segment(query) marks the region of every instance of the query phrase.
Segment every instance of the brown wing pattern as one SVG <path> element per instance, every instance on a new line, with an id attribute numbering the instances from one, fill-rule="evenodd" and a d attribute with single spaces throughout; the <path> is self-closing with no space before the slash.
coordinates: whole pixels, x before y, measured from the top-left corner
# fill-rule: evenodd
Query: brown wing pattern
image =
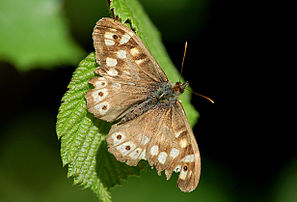
<path id="1" fill-rule="evenodd" d="M 87 103 L 87 108 L 89 112 L 93 113 L 95 117 L 111 122 L 121 118 L 126 110 L 133 105 L 145 100 L 156 83 L 162 81 L 167 81 L 167 77 L 138 37 L 137 35 L 126 26 L 110 18 L 103 18 L 96 23 L 93 34 L 94 46 L 96 50 L 96 60 L 100 66 L 94 71 L 104 77 L 96 77 L 89 81 L 94 87 L 94 89 L 89 90 L 86 95 Z"/>
<path id="2" fill-rule="evenodd" d="M 186 192 L 192 191 L 196 188 L 199 182 L 201 170 L 201 162 L 199 148 L 192 130 L 185 113 L 183 108 L 180 102 L 178 101 L 175 106 L 172 121 L 173 119 L 173 125 L 177 131 L 182 131 L 176 134 L 180 134 L 177 139 L 181 147 L 184 147 L 185 156 L 182 160 L 183 164 L 181 168 L 181 174 L 187 179 L 183 181 L 181 175 L 178 180 L 177 185 L 182 191 L 188 191 Z M 186 139 L 188 144 L 184 144 L 185 142 Z M 185 170 L 185 166 L 187 166 L 187 170 Z M 194 160 L 192 159 L 194 154 Z M 178 129 L 179 126 L 181 130 Z"/>
<path id="3" fill-rule="evenodd" d="M 137 118 L 126 123 L 113 125 L 107 137 L 107 141 L 109 146 L 109 150 L 118 160 L 126 163 L 129 165 L 136 165 L 142 159 L 146 159 L 152 167 L 154 164 L 159 174 L 164 170 L 168 180 L 169 179 L 173 171 L 180 172 L 177 186 L 183 191 L 191 191 L 197 187 L 200 175 L 200 156 L 197 144 L 195 138 L 183 111 L 182 107 L 179 102 L 178 102 L 168 109 L 157 106 Z"/>
<path id="4" fill-rule="evenodd" d="M 124 116 L 124 112 L 130 107 L 147 98 L 150 90 L 148 87 L 141 85 L 130 85 L 124 82 L 118 81 L 113 79 L 109 77 L 94 77 L 89 81 L 95 88 L 90 90 L 86 93 L 87 106 L 87 110 L 91 113 L 96 117 L 110 122 L 114 121 Z"/>
<path id="5" fill-rule="evenodd" d="M 168 80 L 162 69 L 136 34 L 124 24 L 110 18 L 103 18 L 96 23 L 93 34 L 94 46 L 96 50 L 96 59 L 98 64 L 100 65 L 96 71 L 101 75 L 128 82 L 135 83 L 145 83 L 165 81 Z"/>

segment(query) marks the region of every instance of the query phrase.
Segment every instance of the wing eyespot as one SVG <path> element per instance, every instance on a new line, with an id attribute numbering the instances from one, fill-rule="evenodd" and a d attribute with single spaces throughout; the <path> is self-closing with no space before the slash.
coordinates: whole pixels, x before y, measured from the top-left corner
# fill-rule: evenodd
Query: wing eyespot
<path id="1" fill-rule="evenodd" d="M 117 135 L 116 138 L 119 140 L 121 140 L 122 136 L 121 135 Z"/>

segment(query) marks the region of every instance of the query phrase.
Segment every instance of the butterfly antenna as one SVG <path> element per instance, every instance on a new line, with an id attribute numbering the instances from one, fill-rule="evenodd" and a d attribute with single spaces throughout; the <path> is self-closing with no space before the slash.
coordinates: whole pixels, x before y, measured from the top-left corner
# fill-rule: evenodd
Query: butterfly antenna
<path id="1" fill-rule="evenodd" d="M 188 90 L 192 93 L 193 93 L 208 100 L 209 101 L 213 104 L 214 104 L 214 101 L 210 98 L 206 96 L 196 92 L 192 91 L 188 89 L 186 90 Z"/>
<path id="2" fill-rule="evenodd" d="M 187 42 L 186 40 L 185 45 L 184 52 L 182 61 L 181 70 L 179 81 L 180 81 L 183 71 L 185 57 L 187 48 Z M 210 98 L 199 93 L 189 90 L 190 91 L 195 94 L 206 99 L 212 103 L 213 105 L 214 103 L 214 101 Z"/>
<path id="3" fill-rule="evenodd" d="M 183 71 L 185 57 L 187 48 L 187 42 L 186 40 L 185 45 L 184 52 L 182 62 L 181 68 L 179 82 L 181 79 L 181 78 Z"/>

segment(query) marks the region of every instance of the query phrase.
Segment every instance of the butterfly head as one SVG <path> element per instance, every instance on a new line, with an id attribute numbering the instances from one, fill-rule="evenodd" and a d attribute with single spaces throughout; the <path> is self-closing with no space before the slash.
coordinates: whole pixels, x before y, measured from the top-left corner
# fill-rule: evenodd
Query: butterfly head
<path id="1" fill-rule="evenodd" d="M 176 82 L 175 85 L 174 83 L 172 88 L 175 93 L 179 95 L 183 93 L 185 89 L 189 84 L 188 82 L 183 83 L 179 82 Z"/>

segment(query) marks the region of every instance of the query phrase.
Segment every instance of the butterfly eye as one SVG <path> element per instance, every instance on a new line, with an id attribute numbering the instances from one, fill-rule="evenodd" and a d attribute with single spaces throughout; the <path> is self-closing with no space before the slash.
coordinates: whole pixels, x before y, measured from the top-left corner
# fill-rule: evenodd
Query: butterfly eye
<path id="1" fill-rule="evenodd" d="M 113 35 L 113 39 L 117 39 L 119 37 L 117 35 Z"/>
<path id="2" fill-rule="evenodd" d="M 189 168 L 186 166 L 184 166 L 183 169 L 185 171 Z"/>
<path id="3" fill-rule="evenodd" d="M 132 148 L 130 146 L 126 146 L 125 148 L 126 150 L 130 150 Z"/>

